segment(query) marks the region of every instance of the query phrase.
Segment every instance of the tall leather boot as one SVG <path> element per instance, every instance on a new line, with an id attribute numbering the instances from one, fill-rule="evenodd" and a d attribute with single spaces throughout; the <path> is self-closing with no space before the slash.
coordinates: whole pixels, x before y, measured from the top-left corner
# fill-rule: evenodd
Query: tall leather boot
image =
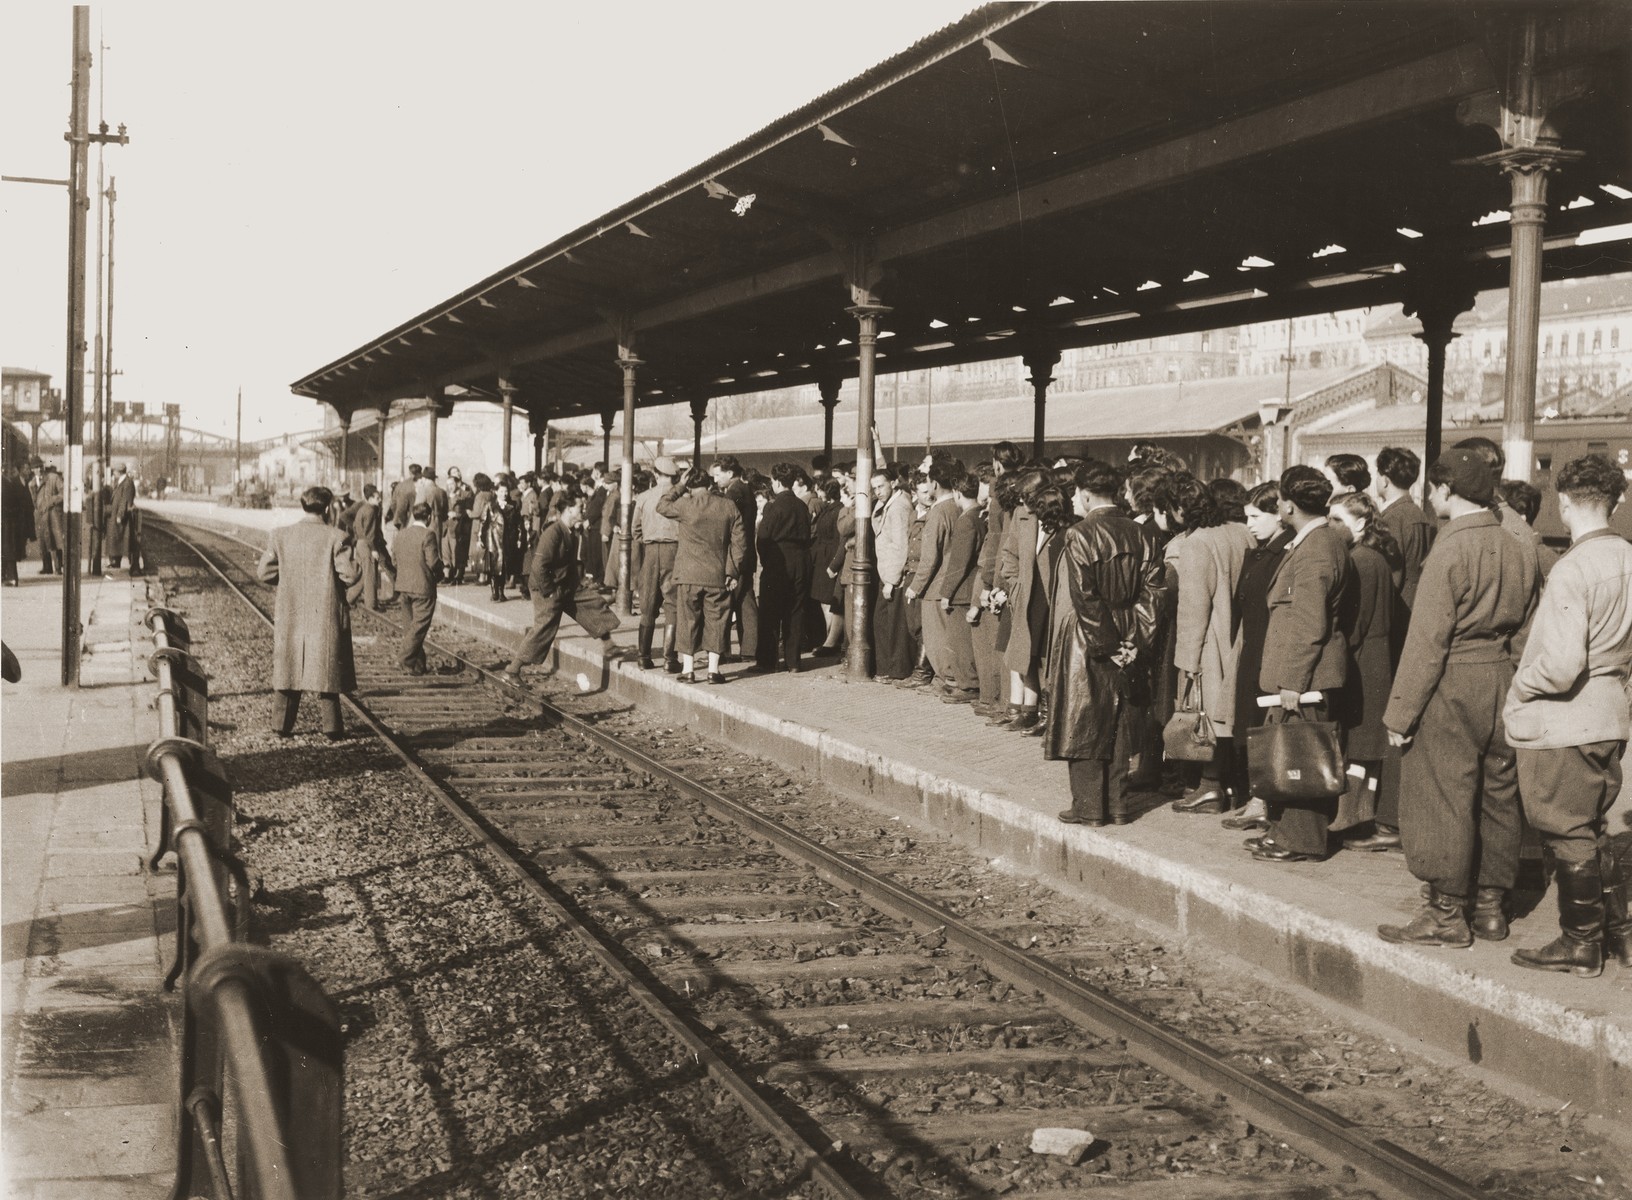
<path id="1" fill-rule="evenodd" d="M 1595 977 L 1602 973 L 1605 907 L 1602 877 L 1596 854 L 1590 861 L 1578 864 L 1559 864 L 1555 873 L 1562 935 L 1541 949 L 1516 951 L 1510 958 L 1517 965 L 1533 969 L 1566 972 L 1582 977 Z"/>
<path id="2" fill-rule="evenodd" d="M 1477 887 L 1468 922 L 1472 935 L 1483 940 L 1496 941 L 1505 940 L 1509 934 L 1508 920 L 1505 912 L 1508 890 L 1504 888 Z"/>
<path id="3" fill-rule="evenodd" d="M 1406 926 L 1386 925 L 1378 926 L 1378 934 L 1384 940 L 1392 943 L 1459 948 L 1471 947 L 1473 939 L 1466 917 L 1467 899 L 1428 887 L 1427 902 L 1421 913 Z"/>
<path id="4" fill-rule="evenodd" d="M 1632 968 L 1632 906 L 1632 843 L 1623 842 L 1619 855 L 1607 848 L 1601 852 L 1601 868 L 1605 905 L 1604 958 L 1618 962 L 1622 968 Z"/>

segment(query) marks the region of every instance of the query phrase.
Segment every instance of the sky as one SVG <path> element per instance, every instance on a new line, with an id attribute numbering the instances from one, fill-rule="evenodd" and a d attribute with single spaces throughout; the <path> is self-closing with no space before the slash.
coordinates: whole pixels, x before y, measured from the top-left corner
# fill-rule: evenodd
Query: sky
<path id="1" fill-rule="evenodd" d="M 699 162 L 960 16 L 973 4 L 943 0 L 825 0 L 801 5 L 730 0 L 422 4 L 292 0 L 254 5 L 122 1 L 90 7 L 101 94 L 91 92 L 91 123 L 127 124 L 131 143 L 103 150 L 103 174 L 116 184 L 113 399 L 157 405 L 180 402 L 185 425 L 231 435 L 241 386 L 246 440 L 320 425 L 322 410 L 287 385 L 380 332 Z M 67 202 L 63 188 L 9 183 L 0 186 L 0 361 L 49 372 L 62 387 L 66 355 Z M 6 176 L 66 177 L 72 6 L 47 0 L 6 0 L 0 25 L 7 63 L 0 75 L 0 168 Z M 95 271 L 87 276 L 87 340 L 94 336 Z M 97 222 L 94 200 L 87 232 L 94 261 Z"/>

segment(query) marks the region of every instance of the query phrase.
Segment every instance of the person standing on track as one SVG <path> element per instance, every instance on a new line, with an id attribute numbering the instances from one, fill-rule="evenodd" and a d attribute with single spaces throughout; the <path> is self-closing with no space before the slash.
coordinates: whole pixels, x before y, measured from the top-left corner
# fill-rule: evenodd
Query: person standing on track
<path id="1" fill-rule="evenodd" d="M 432 623 L 437 603 L 437 587 L 443 572 L 439 538 L 431 523 L 436 515 L 432 503 L 418 502 L 411 512 L 412 524 L 397 537 L 397 587 L 404 613 L 404 641 L 399 663 L 413 675 L 424 675 L 427 665 L 424 642 Z"/>
<path id="2" fill-rule="evenodd" d="M 693 466 L 680 484 L 668 491 L 657 504 L 657 512 L 678 522 L 678 543 L 674 573 L 679 631 L 677 640 L 681 661 L 680 682 L 694 682 L 693 665 L 699 652 L 707 653 L 708 683 L 723 684 L 726 678 L 718 669 L 728 643 L 732 591 L 742 584 L 747 539 L 739 507 L 723 496 L 711 492 L 709 474 Z"/>
<path id="3" fill-rule="evenodd" d="M 580 527 L 584 519 L 583 493 L 570 485 L 562 494 L 559 515 L 544 528 L 533 550 L 529 581 L 534 613 L 532 624 L 501 676 L 514 687 L 522 685 L 522 667 L 547 661 L 563 615 L 572 616 L 588 632 L 608 643 L 619 622 L 595 584 L 587 578 L 580 560 L 581 542 Z"/>
<path id="4" fill-rule="evenodd" d="M 363 485 L 363 498 L 351 512 L 350 522 L 355 554 L 359 568 L 359 582 L 347 598 L 353 602 L 360 596 L 371 611 L 380 612 L 383 608 L 379 601 L 379 579 L 381 570 L 395 575 L 395 567 L 384 537 L 378 489 L 373 483 Z"/>
<path id="5" fill-rule="evenodd" d="M 258 576 L 262 583 L 277 585 L 271 684 L 275 694 L 272 711 L 272 729 L 279 737 L 291 737 L 302 692 L 318 693 L 324 735 L 334 741 L 344 737 L 338 694 L 355 689 L 355 673 L 346 590 L 360 574 L 349 538 L 325 521 L 334 497 L 327 487 L 310 487 L 301 494 L 304 515 L 297 523 L 274 530 L 258 565 Z"/>

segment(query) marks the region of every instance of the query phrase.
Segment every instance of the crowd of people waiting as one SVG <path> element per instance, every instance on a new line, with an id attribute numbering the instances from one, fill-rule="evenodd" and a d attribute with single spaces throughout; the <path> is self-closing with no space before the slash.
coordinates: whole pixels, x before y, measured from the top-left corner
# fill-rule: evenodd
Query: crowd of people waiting
<path id="1" fill-rule="evenodd" d="M 1607 527 L 1626 485 L 1622 470 L 1599 454 L 1572 461 L 1556 474 L 1560 515 L 1574 542 L 1560 558 L 1532 530 L 1542 497 L 1528 484 L 1502 479 L 1502 450 L 1486 438 L 1468 438 L 1428 467 L 1422 506 L 1411 495 L 1423 471 L 1412 450 L 1387 447 L 1375 461 L 1344 453 L 1249 489 L 1229 477 L 1203 481 L 1161 447 L 1138 446 L 1125 465 L 1072 457 L 1030 462 L 1008 441 L 972 467 L 944 452 L 877 468 L 872 478 L 874 678 L 969 707 L 1000 729 L 1039 740 L 1044 758 L 1067 763 L 1072 804 L 1059 819 L 1088 827 L 1127 824 L 1139 793 L 1167 792 L 1177 813 L 1221 816 L 1260 864 L 1321 861 L 1338 852 L 1402 852 L 1427 901 L 1415 920 L 1378 929 L 1386 941 L 1447 947 L 1505 938 L 1525 818 L 1553 852 L 1562 937 L 1513 959 L 1525 966 L 1597 975 L 1605 955 L 1632 966 L 1627 894 L 1632 856 L 1605 828 L 1628 735 L 1628 669 L 1632 654 L 1632 547 Z M 640 667 L 721 685 L 733 640 L 752 671 L 801 671 L 805 658 L 843 655 L 855 529 L 853 466 L 780 463 L 765 477 L 722 455 L 706 470 L 662 456 L 636 473 L 631 537 Z M 447 581 L 485 583 L 497 600 L 512 586 L 534 601 L 534 625 L 504 670 L 510 679 L 547 656 L 562 614 L 605 637 L 617 626 L 604 598 L 616 582 L 624 534 L 614 481 L 599 463 L 590 472 L 448 479 L 414 468 L 383 506 L 371 487 L 339 520 L 368 553 L 356 588 L 376 604 L 368 573 L 391 562 L 382 530 L 422 523 L 434 531 Z M 1318 797 L 1257 793 L 1272 741 L 1253 732 L 1301 721 L 1336 732 L 1342 779 Z M 1164 757 L 1176 724 L 1201 751 Z"/>

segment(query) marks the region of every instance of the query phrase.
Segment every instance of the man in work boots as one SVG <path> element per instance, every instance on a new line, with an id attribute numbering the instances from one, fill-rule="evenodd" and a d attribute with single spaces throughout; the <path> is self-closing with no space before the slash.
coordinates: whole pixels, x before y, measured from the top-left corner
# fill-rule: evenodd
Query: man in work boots
<path id="1" fill-rule="evenodd" d="M 1400 831 L 1409 869 L 1428 886 L 1427 905 L 1411 923 L 1378 927 L 1384 941 L 1466 948 L 1475 936 L 1499 942 L 1508 935 L 1505 901 L 1518 871 L 1520 810 L 1514 752 L 1506 740 L 1501 709 L 1514 673 L 1513 641 L 1526 627 L 1536 606 L 1540 577 L 1533 543 L 1509 535 L 1490 508 L 1497 477 L 1487 457 L 1472 447 L 1450 449 L 1428 469 L 1427 483 L 1435 511 L 1449 516 L 1424 564 L 1405 645 L 1384 718 L 1391 744 L 1402 749 Z"/>
<path id="2" fill-rule="evenodd" d="M 1556 476 L 1560 519 L 1571 533 L 1571 546 L 1552 569 L 1504 709 L 1507 739 L 1514 746 L 1525 816 L 1554 853 L 1561 936 L 1542 948 L 1515 951 L 1511 961 L 1524 967 L 1592 977 L 1601 974 L 1605 950 L 1624 966 L 1632 966 L 1632 922 L 1628 915 L 1628 862 L 1615 863 L 1607 878 L 1600 846 L 1608 848 L 1605 817 L 1620 791 L 1629 724 L 1626 687 L 1632 656 L 1632 546 L 1609 528 L 1610 517 L 1625 491 L 1624 472 L 1604 455 L 1594 453 L 1567 463 Z"/>

